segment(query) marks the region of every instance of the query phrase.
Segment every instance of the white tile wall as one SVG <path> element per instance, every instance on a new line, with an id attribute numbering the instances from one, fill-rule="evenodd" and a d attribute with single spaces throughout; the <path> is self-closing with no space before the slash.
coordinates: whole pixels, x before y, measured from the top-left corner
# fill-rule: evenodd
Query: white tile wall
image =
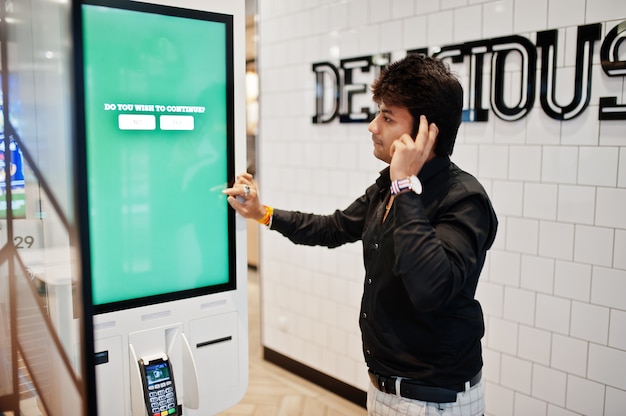
<path id="1" fill-rule="evenodd" d="M 488 323 L 489 329 L 487 335 L 488 343 L 494 350 L 510 354 L 511 355 L 516 355 L 517 351 L 518 329 L 519 325 L 513 322 L 502 319 L 491 317 Z"/>
<path id="2" fill-rule="evenodd" d="M 618 174 L 618 181 L 617 186 L 622 188 L 626 187 L 626 148 L 622 147 L 621 146 L 620 150 Z"/>
<path id="3" fill-rule="evenodd" d="M 626 271 L 601 267 L 593 267 L 592 279 L 591 302 L 597 304 L 615 308 L 622 310 L 626 310 L 626 297 L 622 295 L 626 292 Z"/>
<path id="4" fill-rule="evenodd" d="M 548 416 L 578 416 L 579 414 L 567 410 L 561 407 L 558 407 L 554 405 L 549 403 L 548 406 Z"/>
<path id="5" fill-rule="evenodd" d="M 604 226 L 614 227 L 622 230 L 626 228 L 626 217 L 623 209 L 626 205 L 626 188 L 598 188 L 597 195 L 596 224 Z"/>
<path id="6" fill-rule="evenodd" d="M 592 267 L 589 265 L 557 260 L 556 262 L 554 280 L 555 278 L 554 294 L 558 296 L 587 302 L 590 300 L 591 286 L 591 279 Z"/>
<path id="7" fill-rule="evenodd" d="M 601 148 L 584 146 L 580 147 L 578 175 L 578 183 L 584 185 L 590 185 L 616 187 L 619 148 L 613 147 L 603 147 Z"/>
<path id="8" fill-rule="evenodd" d="M 557 213 L 557 185 L 553 184 L 548 184 L 528 183 L 525 185 L 524 196 L 524 208 L 523 213 L 524 217 L 551 220 L 555 220 Z"/>
<path id="9" fill-rule="evenodd" d="M 535 300 L 535 296 L 534 292 L 508 287 L 505 288 L 504 305 L 504 318 L 511 321 L 525 324 L 532 325 L 534 320 Z"/>
<path id="10" fill-rule="evenodd" d="M 542 150 L 540 146 L 530 146 L 511 146 L 511 149 L 509 157 L 509 174 L 508 179 L 513 180 L 531 181 L 534 182 L 539 181 L 541 177 L 541 152 Z"/>
<path id="11" fill-rule="evenodd" d="M 415 1 L 416 5 L 416 14 L 420 15 L 423 14 L 430 14 L 439 10 L 439 6 L 438 2 L 430 0 L 417 0 Z"/>
<path id="12" fill-rule="evenodd" d="M 546 11 L 548 7 L 548 0 L 529 0 L 524 2 L 514 2 L 514 12 L 513 16 L 514 22 L 514 32 L 519 33 L 534 32 L 547 29 L 547 24 Z"/>
<path id="13" fill-rule="evenodd" d="M 508 218 L 507 223 L 507 231 L 506 246 L 509 251 L 531 254 L 537 254 L 539 239 L 539 221 L 531 219 L 519 218 Z"/>
<path id="14" fill-rule="evenodd" d="M 454 42 L 461 42 L 474 40 L 481 38 L 482 24 L 481 25 L 482 17 L 482 8 L 480 5 L 454 8 Z"/>
<path id="15" fill-rule="evenodd" d="M 626 269 L 626 257 L 622 254 L 626 252 L 626 230 L 616 230 L 615 238 L 614 251 L 614 262 L 613 267 L 621 269 Z"/>
<path id="16" fill-rule="evenodd" d="M 495 145 L 484 145 L 479 147 L 479 159 L 480 163 L 478 173 L 479 176 L 497 179 L 508 179 L 508 168 L 509 150 L 507 146 Z"/>
<path id="17" fill-rule="evenodd" d="M 544 400 L 549 403 L 561 406 L 564 406 L 565 402 L 565 398 L 567 391 L 566 385 L 567 381 L 567 374 L 538 364 L 535 364 L 533 368 L 532 391 L 532 395 L 537 398 Z"/>
<path id="18" fill-rule="evenodd" d="M 560 334 L 569 334 L 570 321 L 571 315 L 571 303 L 569 300 L 563 299 L 548 295 L 538 294 L 536 304 L 536 319 L 535 323 L 537 327 L 551 331 Z"/>
<path id="19" fill-rule="evenodd" d="M 614 230 L 610 228 L 596 227 L 584 225 L 576 225 L 576 237 L 574 247 L 574 260 L 578 262 L 587 263 L 596 265 L 609 266 L 612 264 L 612 247 L 614 239 Z"/>
<path id="20" fill-rule="evenodd" d="M 545 365 L 549 365 L 550 361 L 551 345 L 551 334 L 549 331 L 541 330 L 522 325 L 519 332 L 519 341 L 518 352 L 519 356 L 531 362 L 539 363 Z"/>
<path id="21" fill-rule="evenodd" d="M 616 96 L 618 104 L 626 104 L 625 77 L 608 77 L 600 68 L 600 41 L 594 45 L 590 106 L 574 120 L 558 121 L 547 116 L 539 103 L 539 89 L 531 113 L 517 122 L 505 122 L 492 115 L 486 123 L 463 123 L 452 160 L 480 179 L 491 196 L 500 220 L 499 232 L 476 293 L 485 313 L 484 368 L 488 416 L 527 416 L 623 415 L 626 408 L 626 171 L 626 121 L 598 121 L 598 100 L 605 96 Z M 563 104 L 572 101 L 577 26 L 601 22 L 603 35 L 626 19 L 626 2 L 619 0 L 373 0 L 259 1 L 259 68 L 261 83 L 261 113 L 258 154 L 258 177 L 264 202 L 282 208 L 325 213 L 346 206 L 373 182 L 384 165 L 373 158 L 367 124 L 311 124 L 315 90 L 311 64 L 384 52 L 400 56 L 407 50 L 519 34 L 535 42 L 537 31 L 558 29 L 556 101 Z M 260 265 L 262 281 L 264 345 L 365 391 L 368 381 L 361 353 L 358 313 L 363 274 L 360 244 L 333 250 L 296 246 L 274 233 L 262 229 Z M 507 99 L 514 103 L 518 98 L 519 62 L 514 57 L 508 64 Z M 453 65 L 463 84 L 468 85 L 466 64 Z M 619 57 L 624 60 L 626 46 L 622 42 Z M 488 108 L 489 86 L 487 81 L 484 91 Z"/>
<path id="22" fill-rule="evenodd" d="M 493 1 L 483 3 L 483 23 L 482 38 L 487 38 L 504 36 L 512 34 L 513 30 L 513 0 L 504 0 L 502 1 Z"/>
<path id="23" fill-rule="evenodd" d="M 540 400 L 519 393 L 515 395 L 515 401 L 514 414 L 523 415 L 545 416 L 547 411 L 546 403 Z"/>
<path id="24" fill-rule="evenodd" d="M 568 183 L 576 184 L 578 164 L 578 155 L 579 149 L 576 147 L 561 147 L 547 146 L 543 148 L 542 171 L 542 178 L 543 182 Z"/>
<path id="25" fill-rule="evenodd" d="M 609 326 L 609 308 L 575 301 L 572 302 L 571 325 L 571 330 L 570 334 L 574 337 L 605 345 L 607 342 Z"/>
<path id="26" fill-rule="evenodd" d="M 522 258 L 521 281 L 521 287 L 535 292 L 552 293 L 554 285 L 554 273 L 555 261 L 552 259 L 527 255 L 523 255 Z"/>
<path id="27" fill-rule="evenodd" d="M 504 121 L 499 119 L 495 119 L 494 122 L 495 135 L 494 140 L 496 144 L 524 144 L 525 140 L 525 128 L 526 120 L 524 119 L 516 121 Z M 512 146 L 510 156 L 512 160 L 517 157 L 516 151 L 520 149 Z M 505 88 L 507 96 L 513 96 L 512 85 Z M 515 100 L 519 101 L 518 93 L 515 97 L 511 97 L 511 101 Z M 507 80 L 507 85 L 512 83 L 511 79 Z M 518 76 L 510 76 L 513 78 L 518 79 Z M 515 71 L 519 71 L 517 68 Z"/>
<path id="28" fill-rule="evenodd" d="M 600 22 L 606 20 L 610 21 L 614 19 L 622 17 L 626 15 L 626 3 L 620 0 L 595 0 L 592 2 L 587 2 L 585 13 L 585 23 L 591 23 Z M 567 0 L 560 0 L 565 1 Z"/>
<path id="29" fill-rule="evenodd" d="M 487 383 L 485 390 L 485 395 L 489 403 L 489 411 L 496 415 L 510 416 L 514 415 L 515 392 L 511 389 L 498 385 Z"/>
<path id="30" fill-rule="evenodd" d="M 561 143 L 561 134 L 562 124 L 550 118 L 547 118 L 540 108 L 536 107 L 528 114 L 527 118 L 526 143 L 531 144 L 552 145 Z M 549 163 L 556 163 L 558 160 L 550 153 L 545 159 Z M 546 167 L 559 170 L 551 165 L 550 165 Z"/>
<path id="31" fill-rule="evenodd" d="M 608 345 L 611 347 L 622 350 L 626 350 L 626 331 L 623 329 L 626 328 L 626 312 L 620 310 L 614 309 L 610 309 L 609 337 L 609 341 Z"/>
<path id="32" fill-rule="evenodd" d="M 591 343 L 589 346 L 588 371 L 587 378 L 624 390 L 626 390 L 626 379 L 623 374 L 626 374 L 626 351 L 615 349 Z"/>
<path id="33" fill-rule="evenodd" d="M 551 355 L 550 364 L 552 368 L 583 377 L 586 376 L 587 370 L 588 346 L 588 342 L 564 335 L 553 334 L 552 339 Z"/>
<path id="34" fill-rule="evenodd" d="M 524 182 L 516 182 L 496 180 L 493 183 L 493 189 L 491 195 L 492 203 L 494 207 L 499 214 L 521 217 L 523 211 L 524 189 Z"/>
<path id="35" fill-rule="evenodd" d="M 453 22 L 454 13 L 451 9 L 437 13 L 429 14 L 427 20 L 428 33 L 427 31 L 428 38 L 427 40 L 429 44 L 435 46 L 447 44 L 453 42 L 454 38 L 454 20 Z"/>
<path id="36" fill-rule="evenodd" d="M 559 185 L 558 196 L 558 206 L 557 217 L 558 221 L 582 224 L 593 224 L 595 217 L 595 210 L 596 188 L 594 187 Z"/>
<path id="37" fill-rule="evenodd" d="M 477 298 L 480 300 L 483 310 L 491 316 L 502 317 L 503 313 L 504 291 L 504 287 L 499 284 L 494 284 L 484 280 L 479 283 L 477 291 Z"/>
<path id="38" fill-rule="evenodd" d="M 585 0 L 552 0 L 548 2 L 548 28 L 555 28 L 579 25 L 584 22 L 585 14 Z"/>
<path id="39" fill-rule="evenodd" d="M 626 391 L 616 389 L 611 387 L 607 387 L 606 390 L 605 406 L 604 413 L 605 416 L 619 416 L 623 414 L 624 408 L 624 403 L 626 403 Z"/>
<path id="40" fill-rule="evenodd" d="M 605 389 L 603 385 L 589 380 L 571 375 L 568 375 L 567 390 L 566 407 L 583 415 L 599 415 L 603 414 L 604 408 L 604 399 Z"/>
<path id="41" fill-rule="evenodd" d="M 502 355 L 501 380 L 502 385 L 516 391 L 522 392 L 530 395 L 532 370 L 532 363 L 529 361 L 523 360 L 507 355 Z"/>
<path id="42" fill-rule="evenodd" d="M 501 358 L 502 354 L 493 350 L 484 350 L 483 353 L 483 358 L 484 362 L 483 373 L 485 380 L 491 380 L 495 382 L 500 382 L 500 368 Z"/>
<path id="43" fill-rule="evenodd" d="M 567 122 L 562 125 L 561 143 L 564 145 L 598 145 L 598 134 L 600 122 L 597 118 L 597 111 L 587 111 L 574 119 Z M 598 81 L 593 83 L 594 86 L 601 83 L 602 80 L 599 75 L 597 77 Z M 607 92 L 597 97 L 609 95 L 611 92 Z M 598 98 L 594 101 L 597 102 Z"/>
<path id="44" fill-rule="evenodd" d="M 539 246 L 539 255 L 558 259 L 571 260 L 573 255 L 574 240 L 575 234 L 575 226 L 571 224 L 547 221 L 542 221 L 540 225 Z"/>

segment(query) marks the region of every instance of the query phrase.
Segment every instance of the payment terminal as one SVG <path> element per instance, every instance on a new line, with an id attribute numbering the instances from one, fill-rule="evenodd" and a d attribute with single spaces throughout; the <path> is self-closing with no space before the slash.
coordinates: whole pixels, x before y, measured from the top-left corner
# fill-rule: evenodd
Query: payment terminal
<path id="1" fill-rule="evenodd" d="M 142 378 L 145 402 L 148 416 L 179 416 L 176 393 L 172 369 L 167 355 L 163 354 L 162 356 L 150 357 L 144 357 L 139 360 L 139 365 Z"/>

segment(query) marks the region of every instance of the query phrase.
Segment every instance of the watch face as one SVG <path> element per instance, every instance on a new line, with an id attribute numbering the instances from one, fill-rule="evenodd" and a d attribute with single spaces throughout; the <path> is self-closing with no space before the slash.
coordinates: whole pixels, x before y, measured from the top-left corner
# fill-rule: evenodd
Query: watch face
<path id="1" fill-rule="evenodd" d="M 421 183 L 417 177 L 416 176 L 412 176 L 410 177 L 411 189 L 417 194 L 421 194 L 422 192 L 422 187 Z"/>

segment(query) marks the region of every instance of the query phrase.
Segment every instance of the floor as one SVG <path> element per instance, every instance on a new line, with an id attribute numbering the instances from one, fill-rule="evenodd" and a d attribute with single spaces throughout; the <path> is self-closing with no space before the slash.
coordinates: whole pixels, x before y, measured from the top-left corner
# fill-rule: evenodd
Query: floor
<path id="1" fill-rule="evenodd" d="M 273 364 L 263 360 L 261 342 L 259 288 L 258 275 L 254 269 L 249 269 L 248 285 L 249 297 L 249 369 L 250 373 L 248 391 L 238 404 L 224 412 L 219 416 L 239 416 L 243 415 L 260 416 L 367 416 L 365 409 L 295 375 Z"/>

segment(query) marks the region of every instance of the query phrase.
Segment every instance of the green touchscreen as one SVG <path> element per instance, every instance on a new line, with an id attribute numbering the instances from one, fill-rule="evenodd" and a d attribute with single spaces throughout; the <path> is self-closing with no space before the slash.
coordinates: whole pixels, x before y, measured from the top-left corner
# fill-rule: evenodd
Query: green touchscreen
<path id="1" fill-rule="evenodd" d="M 232 23 L 227 16 L 203 12 L 194 14 L 181 9 L 165 8 L 133 10 L 84 3 L 82 7 L 82 38 L 86 147 L 87 197 L 93 302 L 95 306 L 146 299 L 205 288 L 225 287 L 234 282 L 232 274 L 232 214 L 221 191 L 226 185 L 232 169 Z M 131 7 L 145 8 L 150 6 L 138 4 Z"/>

